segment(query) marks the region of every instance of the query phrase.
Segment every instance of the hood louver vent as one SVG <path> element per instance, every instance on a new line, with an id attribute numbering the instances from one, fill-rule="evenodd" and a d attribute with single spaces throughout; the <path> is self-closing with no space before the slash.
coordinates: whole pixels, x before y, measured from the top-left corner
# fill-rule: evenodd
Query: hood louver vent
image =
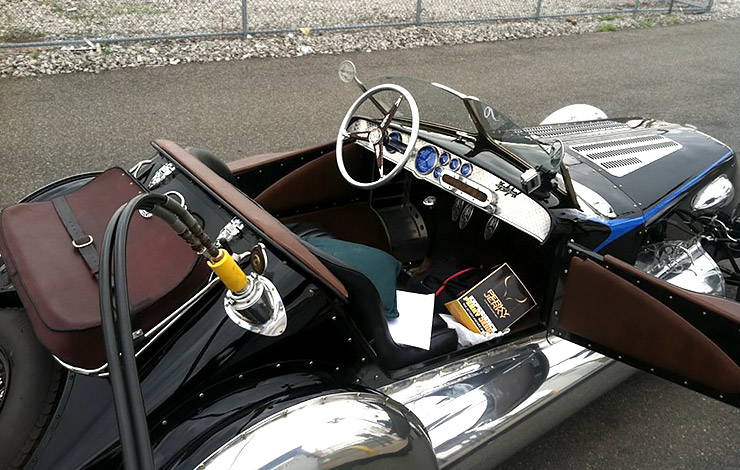
<path id="1" fill-rule="evenodd" d="M 545 139 L 553 138 L 555 139 L 570 136 L 594 133 L 599 133 L 629 130 L 630 128 L 624 123 L 613 121 L 606 120 L 602 121 L 596 121 L 576 123 L 567 123 L 547 125 L 543 125 L 525 128 L 524 130 L 530 134 L 538 136 Z"/>
<path id="2" fill-rule="evenodd" d="M 647 135 L 642 136 L 575 145 L 570 148 L 590 160 L 614 176 L 621 177 L 662 158 L 682 148 L 682 146 L 676 142 L 660 135 Z"/>

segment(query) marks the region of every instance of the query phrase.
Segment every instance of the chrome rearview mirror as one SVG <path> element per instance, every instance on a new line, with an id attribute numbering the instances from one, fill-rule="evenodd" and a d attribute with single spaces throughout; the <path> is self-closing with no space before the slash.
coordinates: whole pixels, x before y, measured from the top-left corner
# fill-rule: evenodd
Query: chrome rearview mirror
<path id="1" fill-rule="evenodd" d="M 357 80 L 357 72 L 355 64 L 349 60 L 345 60 L 340 63 L 338 70 L 338 74 L 341 81 L 345 83 L 349 83 L 353 81 Z"/>

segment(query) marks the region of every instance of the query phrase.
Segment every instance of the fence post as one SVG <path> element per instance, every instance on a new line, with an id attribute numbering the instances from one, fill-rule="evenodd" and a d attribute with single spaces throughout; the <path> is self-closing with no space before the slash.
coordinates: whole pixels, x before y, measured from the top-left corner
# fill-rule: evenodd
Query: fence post
<path id="1" fill-rule="evenodd" d="M 248 34 L 248 6 L 247 4 L 248 0 L 241 0 L 242 25 L 242 34 L 245 39 Z"/>
<path id="2" fill-rule="evenodd" d="M 671 0 L 670 3 L 669 7 L 668 14 L 672 14 L 674 5 L 674 0 Z"/>
<path id="3" fill-rule="evenodd" d="M 634 14 L 637 14 L 640 6 L 640 0 L 635 0 L 635 3 Z"/>
<path id="4" fill-rule="evenodd" d="M 705 13 L 707 13 L 711 11 L 713 7 L 714 1 L 715 0 L 709 0 L 707 6 L 705 10 Z"/>
<path id="5" fill-rule="evenodd" d="M 537 4 L 536 8 L 535 19 L 539 20 L 541 16 L 541 12 L 542 2 L 544 0 L 537 0 Z"/>
<path id="6" fill-rule="evenodd" d="M 415 24 L 420 26 L 421 22 L 422 4 L 422 0 L 417 0 L 416 5 L 416 9 Z"/>

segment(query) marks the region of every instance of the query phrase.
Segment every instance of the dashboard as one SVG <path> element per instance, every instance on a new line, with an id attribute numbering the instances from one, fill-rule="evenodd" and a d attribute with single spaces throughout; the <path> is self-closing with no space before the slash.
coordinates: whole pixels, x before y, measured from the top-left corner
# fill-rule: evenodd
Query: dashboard
<path id="1" fill-rule="evenodd" d="M 551 229 L 551 218 L 547 210 L 520 190 L 487 170 L 464 158 L 419 137 L 405 166 L 405 170 L 418 179 L 423 180 L 452 194 L 472 207 L 483 211 L 521 230 L 541 242 L 546 239 Z M 394 125 L 388 137 L 396 143 L 407 144 L 410 133 Z M 368 130 L 377 124 L 364 119 L 357 119 L 348 128 L 348 132 L 360 132 Z M 388 145 L 384 147 L 383 155 L 385 159 L 395 164 L 399 163 L 403 154 Z M 368 141 L 356 140 L 357 144 L 372 152 L 372 146 Z"/>

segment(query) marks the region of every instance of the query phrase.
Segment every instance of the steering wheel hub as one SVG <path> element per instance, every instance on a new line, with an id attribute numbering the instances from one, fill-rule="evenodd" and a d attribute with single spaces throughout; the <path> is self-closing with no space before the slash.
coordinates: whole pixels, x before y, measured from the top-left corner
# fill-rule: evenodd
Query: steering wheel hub
<path id="1" fill-rule="evenodd" d="M 371 129 L 368 134 L 368 141 L 374 146 L 381 143 L 383 141 L 384 135 L 383 130 L 378 127 L 374 127 L 376 128 Z"/>

